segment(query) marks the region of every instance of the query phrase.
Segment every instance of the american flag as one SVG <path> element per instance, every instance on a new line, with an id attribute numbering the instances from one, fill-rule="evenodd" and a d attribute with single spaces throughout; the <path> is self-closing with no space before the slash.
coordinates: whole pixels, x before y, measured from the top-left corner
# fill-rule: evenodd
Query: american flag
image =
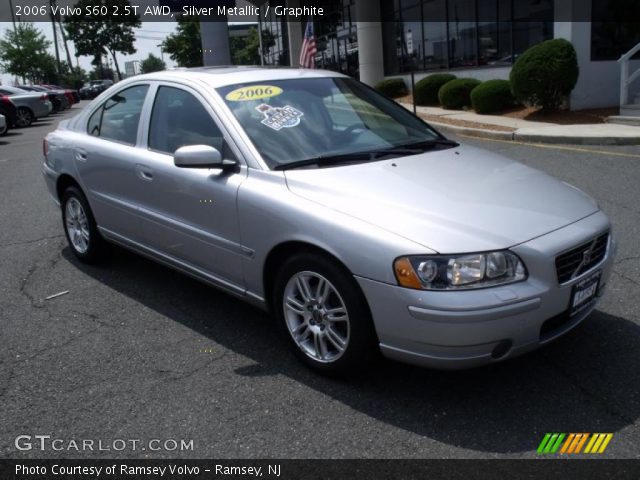
<path id="1" fill-rule="evenodd" d="M 317 52 L 317 47 L 314 35 L 313 21 L 309 20 L 306 27 L 299 62 L 301 67 L 305 68 L 314 69 L 315 67 L 315 56 Z"/>

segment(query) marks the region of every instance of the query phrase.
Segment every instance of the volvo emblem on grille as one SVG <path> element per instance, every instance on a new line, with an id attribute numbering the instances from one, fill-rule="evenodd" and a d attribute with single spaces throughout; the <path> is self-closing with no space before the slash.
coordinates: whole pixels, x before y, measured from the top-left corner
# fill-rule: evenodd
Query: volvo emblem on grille
<path id="1" fill-rule="evenodd" d="M 593 253 L 597 242 L 596 238 L 591 244 L 588 249 L 583 252 L 582 256 L 582 260 L 572 276 L 572 279 L 577 277 L 582 273 L 582 269 L 591 262 Z"/>

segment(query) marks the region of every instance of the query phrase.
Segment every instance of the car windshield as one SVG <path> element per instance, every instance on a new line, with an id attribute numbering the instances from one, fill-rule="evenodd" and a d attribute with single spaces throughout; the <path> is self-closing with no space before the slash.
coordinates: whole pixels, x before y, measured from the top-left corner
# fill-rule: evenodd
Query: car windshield
<path id="1" fill-rule="evenodd" d="M 355 80 L 347 78 L 317 78 L 313 79 L 296 79 L 240 84 L 219 88 L 218 92 L 244 129 L 269 167 L 283 170 L 289 165 L 340 158 L 364 161 L 383 158 L 376 153 L 383 153 L 406 147 L 403 151 L 397 150 L 401 154 L 420 153 L 409 148 L 420 144 L 424 145 L 445 140 L 440 135 L 401 106 Z"/>

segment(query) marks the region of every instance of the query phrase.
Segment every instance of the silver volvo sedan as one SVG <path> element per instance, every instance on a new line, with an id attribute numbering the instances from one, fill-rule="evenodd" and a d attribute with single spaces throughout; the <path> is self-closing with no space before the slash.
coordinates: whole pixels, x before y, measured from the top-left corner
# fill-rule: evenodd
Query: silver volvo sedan
<path id="1" fill-rule="evenodd" d="M 570 331 L 592 312 L 609 279 L 615 248 L 610 222 L 595 202 L 580 190 L 505 157 L 452 142 L 400 106 L 351 78 L 325 71 L 249 68 L 175 70 L 134 77 L 109 88 L 73 119 L 64 122 L 44 139 L 44 176 L 50 192 L 61 207 L 64 228 L 71 250 L 83 262 L 104 260 L 111 244 L 118 244 L 181 271 L 272 312 L 298 357 L 310 366 L 325 373 L 342 373 L 365 367 L 380 351 L 388 358 L 436 368 L 466 368 L 500 361 L 535 349 Z"/>

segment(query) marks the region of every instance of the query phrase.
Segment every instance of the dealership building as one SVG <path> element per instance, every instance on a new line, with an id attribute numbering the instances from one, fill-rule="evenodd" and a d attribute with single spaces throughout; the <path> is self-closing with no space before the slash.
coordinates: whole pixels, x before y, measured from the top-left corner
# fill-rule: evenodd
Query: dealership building
<path id="1" fill-rule="evenodd" d="M 317 44 L 316 67 L 334 70 L 356 77 L 371 85 L 384 78 L 403 77 L 410 84 L 411 71 L 417 80 L 433 72 L 450 72 L 460 77 L 473 77 L 481 80 L 508 78 L 513 62 L 529 47 L 547 39 L 562 38 L 569 40 L 577 51 L 580 70 L 579 82 L 569 98 L 570 107 L 574 110 L 618 105 L 621 101 L 621 70 L 620 57 L 640 42 L 640 24 L 625 23 L 631 15 L 638 19 L 638 12 L 629 12 L 629 6 L 635 3 L 622 0 L 315 0 L 312 5 L 323 8 L 323 15 L 313 17 Z M 263 60 L 266 65 L 298 66 L 306 19 L 275 16 L 276 6 L 299 7 L 308 4 L 302 0 L 271 0 L 262 4 L 261 29 L 271 31 Z M 630 83 L 625 103 L 640 102 L 640 81 Z M 632 59 L 626 66 L 630 75 L 640 68 L 640 60 Z M 203 29 L 203 43 L 207 43 L 205 30 L 210 26 Z M 270 13 L 265 17 L 267 4 Z"/>

